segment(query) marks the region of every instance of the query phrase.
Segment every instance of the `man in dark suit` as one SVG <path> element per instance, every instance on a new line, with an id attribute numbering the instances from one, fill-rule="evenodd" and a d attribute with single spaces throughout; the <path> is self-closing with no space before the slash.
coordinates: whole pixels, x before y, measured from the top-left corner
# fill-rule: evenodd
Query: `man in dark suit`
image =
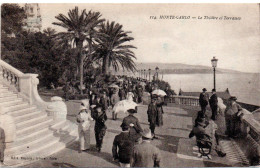
<path id="1" fill-rule="evenodd" d="M 212 89 L 212 95 L 209 100 L 210 108 L 211 106 L 212 114 L 211 119 L 214 120 L 216 120 L 218 105 L 218 99 L 216 98 L 218 98 L 216 94 L 216 90 L 214 89 Z"/>
<path id="2" fill-rule="evenodd" d="M 161 156 L 160 151 L 159 149 L 150 143 L 150 141 L 153 137 L 150 130 L 149 129 L 145 129 L 142 134 L 142 143 L 134 146 L 131 161 L 131 166 L 134 167 L 160 167 Z"/>
<path id="3" fill-rule="evenodd" d="M 156 119 L 157 119 L 158 111 L 156 102 L 157 98 L 157 96 L 155 95 L 153 95 L 151 101 L 151 103 L 149 104 L 147 112 L 148 116 L 148 121 L 150 125 L 150 129 L 152 133 L 154 139 L 155 137 L 156 139 L 155 135 Z"/>
<path id="4" fill-rule="evenodd" d="M 126 98 L 126 93 L 124 89 L 125 88 L 120 88 L 118 93 L 120 98 L 120 100 L 125 100 Z"/>
<path id="5" fill-rule="evenodd" d="M 100 99 L 100 103 L 102 106 L 102 111 L 103 109 L 106 113 L 107 112 L 109 104 L 109 98 L 108 98 L 106 90 L 103 90 L 102 95 L 102 97 Z"/>
<path id="6" fill-rule="evenodd" d="M 120 164 L 121 167 L 130 167 L 130 158 L 131 160 L 134 144 L 134 142 L 130 140 L 129 129 L 130 128 L 127 124 L 123 123 L 121 125 L 122 131 L 120 134 L 115 136 L 113 143 L 112 151 L 113 157 L 113 158 L 116 162 L 118 160 Z"/>
<path id="7" fill-rule="evenodd" d="M 202 113 L 205 115 L 207 104 L 208 106 L 208 101 L 209 97 L 207 93 L 205 92 L 207 91 L 206 88 L 203 88 L 202 91 L 204 92 L 200 93 L 199 101 L 201 108 Z"/>
<path id="8" fill-rule="evenodd" d="M 106 120 L 107 120 L 107 116 L 105 112 L 102 108 L 101 106 L 96 106 L 95 109 L 95 113 L 93 114 L 93 118 L 95 121 L 95 127 L 94 127 L 96 142 L 96 147 L 98 152 L 100 152 L 102 147 L 103 141 L 103 139 L 105 135 L 107 127 L 105 124 Z"/>
<path id="9" fill-rule="evenodd" d="M 129 113 L 129 115 L 123 119 L 122 125 L 123 124 L 130 126 L 130 132 L 129 130 L 130 139 L 134 142 L 138 141 L 141 137 L 141 133 L 143 130 L 141 127 L 140 123 L 139 122 L 138 117 L 137 119 L 134 115 L 134 113 L 137 113 L 137 111 L 133 109 L 129 109 L 127 112 Z"/>

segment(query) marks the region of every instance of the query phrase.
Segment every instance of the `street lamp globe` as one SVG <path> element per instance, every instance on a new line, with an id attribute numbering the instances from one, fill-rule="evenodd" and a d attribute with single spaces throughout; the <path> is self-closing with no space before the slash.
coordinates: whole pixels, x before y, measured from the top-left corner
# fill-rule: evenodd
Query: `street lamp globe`
<path id="1" fill-rule="evenodd" d="M 218 59 L 217 60 L 214 56 L 212 60 L 211 58 L 212 67 L 215 68 L 217 67 L 217 63 Z"/>

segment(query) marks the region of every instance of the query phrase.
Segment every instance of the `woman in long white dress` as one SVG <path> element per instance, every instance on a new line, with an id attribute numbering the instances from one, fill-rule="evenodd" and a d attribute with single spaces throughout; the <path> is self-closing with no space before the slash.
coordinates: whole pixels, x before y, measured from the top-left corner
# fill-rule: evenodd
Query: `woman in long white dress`
<path id="1" fill-rule="evenodd" d="M 78 128 L 79 138 L 79 144 L 80 142 L 79 148 L 79 152 L 83 151 L 84 150 L 88 150 L 90 147 L 90 121 L 93 121 L 93 118 L 91 117 L 91 113 L 88 107 L 84 106 L 81 105 L 79 110 L 80 110 L 79 114 L 77 116 L 77 121 L 79 124 Z"/>

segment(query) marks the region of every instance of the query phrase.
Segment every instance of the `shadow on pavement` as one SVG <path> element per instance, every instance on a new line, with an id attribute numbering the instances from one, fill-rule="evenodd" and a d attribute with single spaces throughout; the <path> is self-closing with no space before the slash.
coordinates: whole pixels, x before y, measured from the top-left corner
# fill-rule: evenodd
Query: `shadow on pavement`
<path id="1" fill-rule="evenodd" d="M 123 131 L 111 129 L 107 129 L 107 133 L 108 132 L 116 134 L 119 134 Z"/>
<path id="2" fill-rule="evenodd" d="M 77 167 L 73 165 L 68 163 L 58 163 L 56 162 L 52 164 L 53 166 L 58 167 Z"/>
<path id="3" fill-rule="evenodd" d="M 231 165 L 226 164 L 222 163 L 218 163 L 211 161 L 206 161 L 204 160 L 203 162 L 206 168 L 207 167 L 230 167 Z"/>
<path id="4" fill-rule="evenodd" d="M 85 152 L 87 153 L 97 157 L 101 158 L 110 163 L 116 166 L 119 166 L 119 164 L 118 164 L 111 159 L 113 158 L 111 154 L 106 152 L 102 152 L 102 149 L 100 153 L 98 152 L 93 148 L 92 148 L 89 150 Z"/>
<path id="5" fill-rule="evenodd" d="M 162 138 L 160 138 L 161 144 L 156 146 L 161 150 L 169 152 L 177 153 L 179 140 L 182 138 L 178 137 L 167 135 L 157 135 Z"/>

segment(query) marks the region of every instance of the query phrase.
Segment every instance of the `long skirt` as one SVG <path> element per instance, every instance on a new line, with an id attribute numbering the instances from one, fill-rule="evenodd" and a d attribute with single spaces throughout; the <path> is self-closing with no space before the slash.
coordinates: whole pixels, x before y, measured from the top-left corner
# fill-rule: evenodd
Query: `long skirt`
<path id="1" fill-rule="evenodd" d="M 90 149 L 90 129 L 89 129 L 85 131 L 82 131 L 84 130 L 80 131 L 79 136 L 79 141 L 80 145 L 79 146 L 79 150 L 85 150 Z"/>

